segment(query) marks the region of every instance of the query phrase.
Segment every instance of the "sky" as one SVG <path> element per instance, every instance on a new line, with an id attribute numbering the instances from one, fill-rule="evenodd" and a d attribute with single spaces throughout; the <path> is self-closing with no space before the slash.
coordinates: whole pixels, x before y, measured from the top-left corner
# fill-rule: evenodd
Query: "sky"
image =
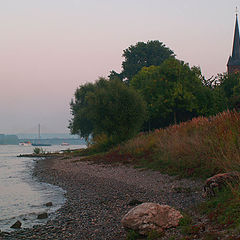
<path id="1" fill-rule="evenodd" d="M 77 87 L 88 82 L 93 82 L 102 76 L 106 78 L 111 70 L 121 71 L 122 56 L 123 50 L 140 41 L 158 40 L 174 51 L 177 57 L 193 66 L 200 66 L 203 74 L 206 78 L 225 72 L 228 58 L 231 53 L 235 21 L 236 6 L 240 7 L 240 0 L 142 0 L 22 0 L 0 0 L 0 98 L 0 133 L 8 134 L 37 132 L 38 124 L 41 124 L 43 132 L 54 133 L 69 133 L 68 124 L 71 117 L 69 104 Z"/>

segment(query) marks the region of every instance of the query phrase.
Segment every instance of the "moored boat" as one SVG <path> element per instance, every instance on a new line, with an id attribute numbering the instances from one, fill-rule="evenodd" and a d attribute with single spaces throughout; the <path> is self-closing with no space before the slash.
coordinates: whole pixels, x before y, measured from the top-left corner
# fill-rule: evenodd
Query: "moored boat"
<path id="1" fill-rule="evenodd" d="M 51 144 L 45 143 L 33 143 L 32 146 L 51 146 Z"/>
<path id="2" fill-rule="evenodd" d="M 25 141 L 27 142 L 21 142 L 20 141 L 19 146 L 32 146 L 32 143 L 29 141 Z"/>
<path id="3" fill-rule="evenodd" d="M 52 144 L 41 142 L 40 138 L 41 140 L 40 129 L 40 123 L 38 126 L 38 139 L 36 144 L 36 142 L 31 145 L 34 146 L 51 146 Z"/>
<path id="4" fill-rule="evenodd" d="M 60 144 L 62 145 L 60 146 L 69 146 L 69 143 L 64 142 Z"/>

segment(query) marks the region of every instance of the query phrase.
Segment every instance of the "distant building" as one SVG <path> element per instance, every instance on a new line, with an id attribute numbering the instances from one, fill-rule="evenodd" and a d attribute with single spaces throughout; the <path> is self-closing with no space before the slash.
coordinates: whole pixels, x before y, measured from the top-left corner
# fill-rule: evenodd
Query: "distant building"
<path id="1" fill-rule="evenodd" d="M 0 134 L 0 145 L 3 145 L 4 143 L 4 137 L 5 135 L 4 134 Z"/>
<path id="2" fill-rule="evenodd" d="M 8 135 L 0 134 L 0 145 L 15 145 L 19 144 L 19 140 L 17 136 L 15 135 Z"/>
<path id="3" fill-rule="evenodd" d="M 235 28 L 234 39 L 233 43 L 232 56 L 230 56 L 228 61 L 227 66 L 228 74 L 236 73 L 240 73 L 240 38 L 239 33 L 238 18 L 238 14 L 236 14 L 236 19 Z"/>

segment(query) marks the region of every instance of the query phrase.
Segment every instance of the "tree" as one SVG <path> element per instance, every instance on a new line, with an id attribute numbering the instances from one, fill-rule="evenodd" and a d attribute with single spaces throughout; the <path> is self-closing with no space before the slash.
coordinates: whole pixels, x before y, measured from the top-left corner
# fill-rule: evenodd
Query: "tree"
<path id="1" fill-rule="evenodd" d="M 109 80 L 101 78 L 93 84 L 82 85 L 75 91 L 75 98 L 71 103 L 71 108 L 73 117 L 70 123 L 69 127 L 72 133 L 78 133 L 85 138 L 91 134 L 94 136 L 104 134 L 105 134 L 111 142 L 118 143 L 134 136 L 138 132 L 141 127 L 145 117 L 145 104 L 141 96 L 134 90 L 129 88 L 119 80 Z"/>
<path id="2" fill-rule="evenodd" d="M 117 79 L 115 78 L 122 80 L 123 80 L 123 78 L 122 73 L 117 73 L 117 72 L 113 70 L 111 71 L 110 72 L 110 73 L 108 77 L 110 80 Z"/>
<path id="3" fill-rule="evenodd" d="M 240 75 L 239 73 L 236 73 L 232 74 L 223 74 L 218 76 L 218 81 L 219 83 L 215 90 L 217 93 L 217 91 L 221 92 L 222 102 L 221 107 L 223 110 L 236 108 L 235 109 L 239 110 L 240 106 Z"/>
<path id="4" fill-rule="evenodd" d="M 203 85 L 199 72 L 196 67 L 191 68 L 182 61 L 181 61 L 172 58 L 167 60 L 159 66 L 144 67 L 139 73 L 134 76 L 130 83 L 130 86 L 137 90 L 144 98 L 147 104 L 148 116 L 148 127 L 146 122 L 145 124 L 145 129 L 149 128 L 152 129 L 168 126 L 170 124 L 178 123 L 190 119 L 199 115 L 210 115 L 212 112 L 213 97 L 212 96 L 211 90 Z"/>
<path id="5" fill-rule="evenodd" d="M 167 59 L 171 57 L 175 57 L 174 52 L 167 47 L 161 42 L 160 42 L 156 40 L 154 41 L 149 41 L 146 43 L 142 42 L 138 42 L 135 46 L 132 45 L 128 48 L 123 51 L 123 55 L 122 55 L 125 59 L 122 63 L 122 72 L 118 74 L 114 71 L 110 71 L 110 77 L 114 76 L 118 76 L 119 77 L 123 80 L 124 78 L 128 83 L 132 78 L 135 74 L 136 74 L 144 67 L 148 67 L 152 65 L 158 66 L 162 63 Z"/>
<path id="6" fill-rule="evenodd" d="M 219 75 L 218 79 L 219 83 L 218 85 L 222 88 L 225 93 L 225 96 L 229 99 L 234 93 L 234 87 L 235 87 L 240 84 L 240 75 L 239 73 L 236 73 L 232 74 L 225 74 Z"/>
<path id="7" fill-rule="evenodd" d="M 93 123 L 90 118 L 89 120 L 88 113 L 88 96 L 90 93 L 95 91 L 95 85 L 91 83 L 87 83 L 87 84 L 81 86 L 75 91 L 74 98 L 75 96 L 74 101 L 72 98 L 70 105 L 71 113 L 74 117 L 70 120 L 69 127 L 69 128 L 72 134 L 76 134 L 82 136 L 80 137 L 84 137 L 88 142 L 88 138 L 91 133 L 92 133 L 93 129 Z"/>

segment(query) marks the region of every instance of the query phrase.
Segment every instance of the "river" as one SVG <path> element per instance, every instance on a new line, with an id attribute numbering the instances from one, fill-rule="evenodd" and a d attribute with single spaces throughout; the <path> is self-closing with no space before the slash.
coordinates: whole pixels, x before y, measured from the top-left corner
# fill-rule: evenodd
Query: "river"
<path id="1" fill-rule="evenodd" d="M 36 215 L 47 211 L 51 219 L 55 217 L 55 211 L 65 203 L 64 192 L 61 188 L 45 183 L 40 183 L 32 175 L 34 164 L 36 160 L 31 158 L 18 158 L 17 155 L 22 154 L 33 153 L 34 147 L 30 146 L 4 145 L 0 145 L 0 231 L 13 231 L 10 227 L 13 224 L 19 219 L 22 223 L 22 227 L 25 228 L 32 227 L 38 224 L 44 224 L 48 219 L 38 220 Z M 53 152 L 68 149 L 82 148 L 84 145 L 70 146 L 65 146 L 55 145 L 42 148 L 48 152 Z M 53 202 L 53 207 L 46 207 L 46 202 Z"/>

